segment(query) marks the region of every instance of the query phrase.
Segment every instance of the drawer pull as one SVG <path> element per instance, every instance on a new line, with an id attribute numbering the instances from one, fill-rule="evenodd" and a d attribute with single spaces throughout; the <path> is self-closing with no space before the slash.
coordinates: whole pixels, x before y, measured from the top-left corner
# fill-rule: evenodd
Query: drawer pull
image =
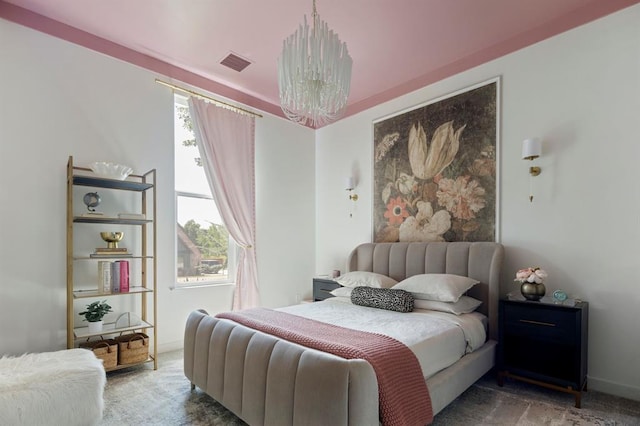
<path id="1" fill-rule="evenodd" d="M 520 319 L 519 322 L 527 323 L 531 324 L 547 326 L 551 327 L 555 327 L 556 325 L 556 324 L 544 322 L 536 321 L 532 320 L 528 320 Z"/>

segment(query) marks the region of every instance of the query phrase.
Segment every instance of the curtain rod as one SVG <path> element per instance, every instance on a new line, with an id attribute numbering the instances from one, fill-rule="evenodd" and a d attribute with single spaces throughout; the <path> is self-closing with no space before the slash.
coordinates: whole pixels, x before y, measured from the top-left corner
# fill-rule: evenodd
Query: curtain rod
<path id="1" fill-rule="evenodd" d="M 264 117 L 261 114 L 235 106 L 233 105 L 193 91 L 185 88 L 180 87 L 170 83 L 158 79 L 154 79 L 156 83 L 169 87 L 175 90 L 183 92 L 202 99 L 210 101 L 216 105 L 239 113 L 255 116 L 260 118 Z"/>

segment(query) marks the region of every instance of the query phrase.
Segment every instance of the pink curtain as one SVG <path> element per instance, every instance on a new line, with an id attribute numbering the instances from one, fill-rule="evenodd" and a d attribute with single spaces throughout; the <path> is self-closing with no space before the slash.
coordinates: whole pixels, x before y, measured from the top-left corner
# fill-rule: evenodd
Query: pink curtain
<path id="1" fill-rule="evenodd" d="M 205 172 L 215 201 L 224 223 L 230 234 L 241 248 L 239 256 L 233 305 L 234 310 L 256 307 L 260 305 L 257 276 L 257 263 L 255 245 L 255 174 L 254 170 L 255 136 L 255 117 L 237 113 L 191 97 L 189 103 L 194 132 Z"/>

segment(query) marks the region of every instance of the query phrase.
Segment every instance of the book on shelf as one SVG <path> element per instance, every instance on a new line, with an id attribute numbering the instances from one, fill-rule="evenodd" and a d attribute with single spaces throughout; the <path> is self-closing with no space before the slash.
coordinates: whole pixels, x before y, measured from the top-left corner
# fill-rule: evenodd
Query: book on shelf
<path id="1" fill-rule="evenodd" d="M 129 250 L 125 247 L 118 247 L 114 248 L 106 247 L 99 247 L 95 249 L 95 253 L 125 253 Z"/>
<path id="2" fill-rule="evenodd" d="M 119 262 L 112 262 L 110 266 L 111 266 L 111 292 L 114 293 L 119 293 L 120 291 L 120 266 Z"/>
<path id="3" fill-rule="evenodd" d="M 121 293 L 129 292 L 129 262 L 125 260 L 120 260 L 115 262 L 120 264 L 119 271 L 120 269 L 120 282 L 119 289 Z"/>
<path id="4" fill-rule="evenodd" d="M 131 257 L 134 255 L 131 253 L 91 253 L 90 256 L 92 258 L 118 258 L 127 257 Z"/>
<path id="5" fill-rule="evenodd" d="M 94 252 L 96 254 L 126 254 L 130 252 L 128 251 L 126 247 L 110 248 L 97 247 Z"/>
<path id="6" fill-rule="evenodd" d="M 129 292 L 130 288 L 130 283 L 129 262 L 125 260 L 119 260 L 117 261 L 100 261 L 98 264 L 98 293 L 102 294 L 119 293 Z"/>
<path id="7" fill-rule="evenodd" d="M 142 220 L 146 218 L 146 215 L 142 213 L 119 213 L 118 216 L 118 218 L 123 219 L 138 219 Z"/>
<path id="8" fill-rule="evenodd" d="M 105 214 L 99 215 L 84 213 L 74 217 L 77 218 L 90 219 L 94 219 L 97 221 L 113 221 L 119 219 L 118 217 L 114 216 L 110 216 Z"/>
<path id="9" fill-rule="evenodd" d="M 84 217 L 96 217 L 103 218 L 105 217 L 104 213 L 100 212 L 86 212 L 82 214 L 79 216 Z"/>
<path id="10" fill-rule="evenodd" d="M 102 294 L 107 294 L 111 293 L 111 261 L 99 261 L 98 264 L 98 281 L 99 279 L 98 288 L 98 292 Z"/>

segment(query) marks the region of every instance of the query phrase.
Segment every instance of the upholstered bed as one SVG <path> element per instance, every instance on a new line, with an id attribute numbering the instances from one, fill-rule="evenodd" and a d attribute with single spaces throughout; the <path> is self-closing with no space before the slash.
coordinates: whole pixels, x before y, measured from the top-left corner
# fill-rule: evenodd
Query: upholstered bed
<path id="1" fill-rule="evenodd" d="M 190 381 L 251 425 L 379 425 L 378 381 L 372 365 L 363 359 L 347 359 L 281 339 L 230 320 L 213 317 L 202 311 L 195 311 L 188 318 L 185 331 L 184 362 L 185 375 Z M 348 259 L 348 271 L 366 271 L 384 275 L 398 281 L 422 274 L 453 274 L 479 280 L 466 294 L 483 302 L 476 310 L 487 317 L 487 341 L 451 365 L 426 377 L 433 413 L 437 413 L 493 367 L 496 347 L 499 280 L 504 248 L 498 243 L 482 242 L 471 243 L 455 242 L 451 243 L 366 243 L 355 248 Z"/>

